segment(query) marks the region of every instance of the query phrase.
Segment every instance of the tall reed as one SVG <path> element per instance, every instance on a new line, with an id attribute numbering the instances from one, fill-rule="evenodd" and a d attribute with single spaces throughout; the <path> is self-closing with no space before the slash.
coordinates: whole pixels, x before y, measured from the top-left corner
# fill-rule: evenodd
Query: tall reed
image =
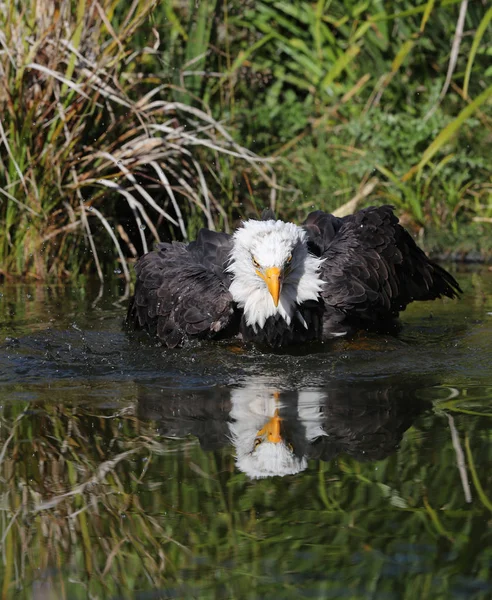
<path id="1" fill-rule="evenodd" d="M 4 276 L 19 274 L 37 278 L 58 277 L 95 267 L 101 279 L 111 264 L 129 280 L 127 257 L 144 252 L 163 235 L 187 238 L 187 223 L 195 219 L 213 229 L 217 224 L 228 229 L 230 212 L 227 198 L 219 198 L 208 182 L 222 179 L 228 164 L 240 159 L 249 169 L 263 170 L 259 158 L 236 143 L 226 129 L 197 102 L 176 101 L 176 88 L 159 76 L 155 62 L 161 42 L 157 30 L 152 30 L 152 11 L 162 6 L 157 0 L 138 0 L 129 5 L 123 1 L 83 2 L 31 0 L 27 3 L 13 0 L 0 13 L 0 83 L 0 222 L 4 232 L 0 237 L 0 264 Z M 147 31 L 150 37 L 143 42 L 142 33 Z"/>

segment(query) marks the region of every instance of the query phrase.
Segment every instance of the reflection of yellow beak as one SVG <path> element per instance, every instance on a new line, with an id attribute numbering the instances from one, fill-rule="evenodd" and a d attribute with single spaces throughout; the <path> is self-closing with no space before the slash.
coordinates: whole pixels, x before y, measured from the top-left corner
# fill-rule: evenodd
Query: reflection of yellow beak
<path id="1" fill-rule="evenodd" d="M 276 410 L 274 415 L 265 425 L 262 429 L 257 432 L 257 437 L 261 437 L 266 436 L 266 440 L 273 443 L 277 443 L 283 440 L 280 434 L 280 423 L 281 419 L 278 415 L 278 410 Z"/>

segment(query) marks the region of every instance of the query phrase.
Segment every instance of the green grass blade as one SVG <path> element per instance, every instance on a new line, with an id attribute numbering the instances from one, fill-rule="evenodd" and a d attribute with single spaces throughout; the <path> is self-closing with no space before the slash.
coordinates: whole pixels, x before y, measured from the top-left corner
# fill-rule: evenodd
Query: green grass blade
<path id="1" fill-rule="evenodd" d="M 393 61 L 391 66 L 392 74 L 397 72 L 407 56 L 411 51 L 415 45 L 416 41 L 411 39 L 404 42 Z"/>
<path id="2" fill-rule="evenodd" d="M 486 495 L 478 477 L 470 447 L 468 435 L 465 438 L 465 447 L 470 470 L 472 477 L 473 482 L 478 495 L 482 503 L 488 510 L 492 512 L 492 503 Z"/>
<path id="3" fill-rule="evenodd" d="M 422 158 L 418 164 L 413 167 L 403 176 L 402 181 L 406 181 L 412 177 L 415 173 L 419 172 L 446 143 L 450 140 L 452 136 L 456 134 L 465 121 L 483 104 L 492 96 L 492 86 L 489 86 L 485 91 L 463 109 L 456 118 L 443 129 L 424 152 Z"/>
<path id="4" fill-rule="evenodd" d="M 325 7 L 325 0 L 318 0 L 314 14 L 313 36 L 315 44 L 317 56 L 320 61 L 322 57 L 323 41 L 324 43 L 322 32 L 322 20 L 323 14 Z"/>
<path id="5" fill-rule="evenodd" d="M 323 79 L 321 85 L 323 89 L 331 85 L 336 78 L 345 70 L 352 61 L 360 52 L 360 47 L 356 45 L 353 45 L 348 48 L 346 52 L 339 57 L 327 74 Z"/>
<path id="6" fill-rule="evenodd" d="M 426 4 L 420 27 L 420 32 L 423 32 L 425 28 L 427 22 L 430 16 L 434 6 L 435 2 L 435 0 L 428 0 L 427 4 Z"/>
<path id="7" fill-rule="evenodd" d="M 229 75 L 233 73 L 237 70 L 259 49 L 263 46 L 271 41 L 275 37 L 273 31 L 271 33 L 263 37 L 250 46 L 248 49 L 240 51 L 237 57 L 231 66 L 230 71 L 228 74 Z"/>
<path id="8" fill-rule="evenodd" d="M 478 27 L 471 47 L 469 56 L 466 68 L 464 80 L 463 91 L 465 98 L 469 97 L 468 96 L 468 90 L 471 73 L 472 66 L 481 40 L 489 24 L 492 19 L 492 8 L 491 6 L 484 16 Z"/>
<path id="9" fill-rule="evenodd" d="M 186 31 L 182 25 L 178 17 L 174 11 L 171 3 L 166 3 L 165 6 L 166 14 L 167 18 L 172 25 L 172 29 L 176 32 L 186 41 L 188 40 L 188 35 Z"/>

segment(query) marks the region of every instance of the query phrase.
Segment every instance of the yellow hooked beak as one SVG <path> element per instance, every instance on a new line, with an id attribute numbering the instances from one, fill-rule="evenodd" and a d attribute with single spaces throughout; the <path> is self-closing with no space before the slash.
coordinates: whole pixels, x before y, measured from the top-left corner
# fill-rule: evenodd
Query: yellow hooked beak
<path id="1" fill-rule="evenodd" d="M 267 285 L 269 291 L 271 295 L 275 306 L 277 307 L 279 300 L 281 288 L 281 282 L 282 274 L 281 270 L 277 267 L 266 268 L 265 275 L 256 269 L 256 273 L 263 278 Z"/>
<path id="2" fill-rule="evenodd" d="M 278 410 L 276 410 L 274 416 L 270 418 L 263 428 L 257 432 L 257 437 L 260 438 L 266 435 L 266 440 L 273 443 L 279 443 L 282 439 L 280 432 L 280 423 L 281 419 L 278 415 Z"/>

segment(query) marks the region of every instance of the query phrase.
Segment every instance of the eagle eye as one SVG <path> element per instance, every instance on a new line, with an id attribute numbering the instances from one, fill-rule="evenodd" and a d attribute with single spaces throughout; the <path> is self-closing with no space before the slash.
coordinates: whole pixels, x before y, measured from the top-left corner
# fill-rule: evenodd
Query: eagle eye
<path id="1" fill-rule="evenodd" d="M 259 269 L 260 267 L 260 265 L 256 258 L 253 256 L 252 255 L 252 260 L 254 267 Z"/>
<path id="2" fill-rule="evenodd" d="M 254 443 L 254 447 L 255 449 L 262 443 L 262 439 L 258 437 L 256 439 L 255 437 Z"/>
<path id="3" fill-rule="evenodd" d="M 291 263 L 292 259 L 292 254 L 290 254 L 287 259 L 286 262 L 287 265 Z"/>

